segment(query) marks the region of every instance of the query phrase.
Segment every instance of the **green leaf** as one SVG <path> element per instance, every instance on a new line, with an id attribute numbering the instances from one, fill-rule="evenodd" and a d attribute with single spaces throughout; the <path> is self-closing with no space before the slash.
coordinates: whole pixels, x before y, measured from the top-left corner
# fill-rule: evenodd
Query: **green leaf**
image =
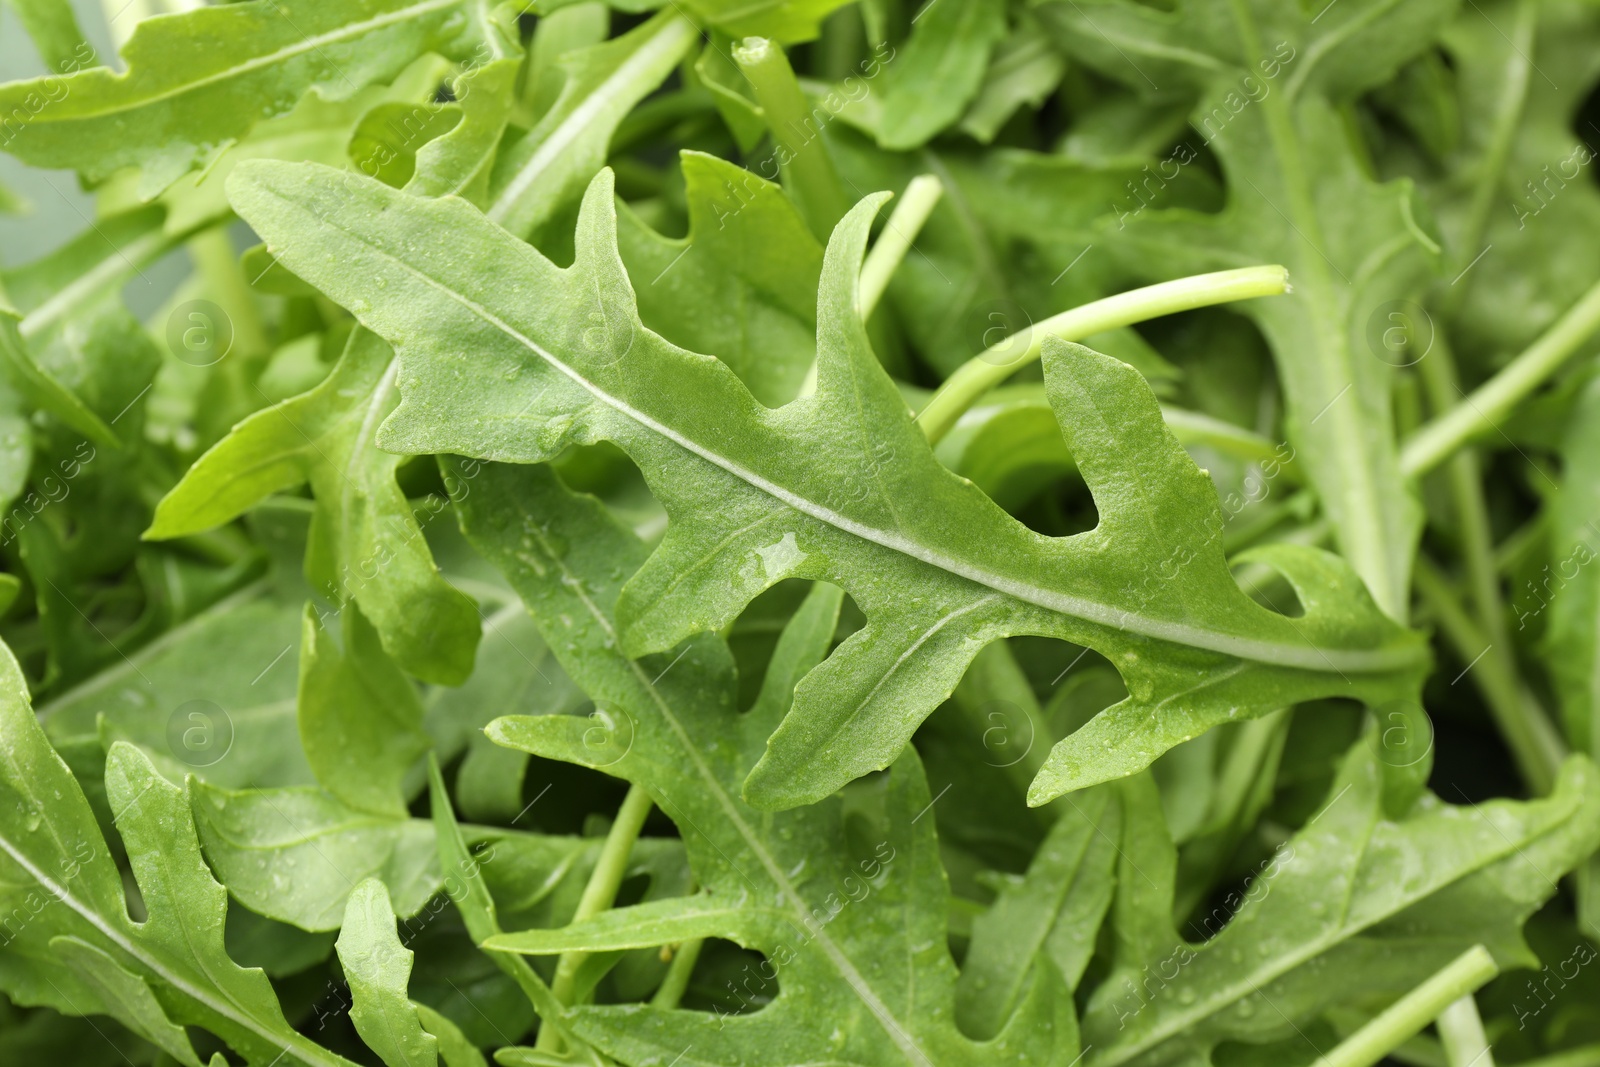
<path id="1" fill-rule="evenodd" d="M 368 331 L 356 330 L 330 376 L 312 390 L 250 416 L 196 462 L 160 504 L 146 537 L 161 539 L 191 535 L 230 521 L 272 494 L 310 482 L 317 500 L 306 564 L 309 579 L 331 599 L 356 603 L 377 629 L 386 651 L 412 675 L 443 684 L 459 684 L 469 675 L 481 629 L 474 601 L 441 578 L 410 504 L 394 479 L 402 458 L 378 449 L 373 435 L 397 400 L 394 385 L 396 366 L 390 346 Z"/>
<path id="2" fill-rule="evenodd" d="M 310 931 L 338 930 L 353 885 L 372 878 L 383 881 L 401 917 L 416 915 L 443 884 L 432 828 L 425 821 L 379 815 L 353 809 L 321 789 L 304 788 L 231 791 L 197 782 L 192 787 L 193 810 L 200 840 L 211 865 L 236 900 L 256 913 Z"/>
<path id="3" fill-rule="evenodd" d="M 1101 512 L 1099 528 L 1076 538 L 1041 539 L 938 463 L 870 349 L 854 306 L 861 249 L 877 199 L 858 206 L 832 242 L 819 296 L 818 393 L 772 413 L 759 406 L 724 364 L 674 348 L 642 326 L 615 244 L 611 188 L 605 175 L 592 186 L 579 227 L 577 263 L 563 272 L 456 201 L 417 203 L 379 185 L 307 168 L 258 164 L 237 172 L 235 202 L 286 263 L 400 343 L 402 403 L 380 434 L 386 448 L 538 462 L 577 441 L 611 438 L 632 455 L 673 518 L 662 546 L 629 585 L 618 607 L 623 645 L 635 653 L 671 648 L 689 634 L 726 625 L 757 593 L 787 577 L 826 579 L 846 588 L 869 622 L 802 684 L 792 713 L 747 788 L 770 807 L 816 801 L 856 776 L 891 764 L 919 722 L 948 694 L 979 647 L 1002 636 L 1029 633 L 1096 647 L 1122 671 L 1132 696 L 1059 747 L 1034 788 L 1034 802 L 1139 770 L 1171 746 L 1214 725 L 1327 694 L 1382 702 L 1412 692 L 1426 661 L 1419 640 L 1382 616 L 1344 565 L 1322 552 L 1279 546 L 1262 556 L 1293 582 L 1306 614 L 1293 620 L 1256 605 L 1236 585 L 1215 535 L 1222 521 L 1214 489 L 1164 427 L 1153 395 L 1132 367 L 1061 342 L 1045 348 L 1047 387 L 1059 424 Z"/>
<path id="4" fill-rule="evenodd" d="M 503 149 L 495 162 L 490 183 L 491 195 L 485 210 L 488 218 L 521 237 L 527 237 L 578 196 L 604 164 L 609 143 L 618 124 L 645 96 L 654 91 L 687 53 L 697 36 L 693 24 L 675 11 L 664 11 L 625 35 L 569 54 L 560 61 L 568 76 L 560 95 L 531 131 Z"/>
<path id="5" fill-rule="evenodd" d="M 94 990 L 113 1017 L 126 1021 L 135 1030 L 182 1064 L 199 1067 L 199 1061 L 184 1030 L 169 1019 L 147 982 L 125 969 L 108 953 L 76 937 L 64 936 L 50 941 L 50 949 L 81 981 Z"/>
<path id="6" fill-rule="evenodd" d="M 1249 885 L 1190 926 L 1193 938 L 1180 937 L 1171 920 L 1175 856 L 1165 832 L 1155 788 L 1147 779 L 1132 779 L 1123 789 L 1125 819 L 1115 916 L 1118 938 L 1114 970 L 1092 995 L 1083 1020 L 1085 1040 L 1095 1048 L 1085 1062 L 1103 1065 L 1205 1062 L 1220 1041 L 1261 1042 L 1295 1036 L 1295 1029 L 1336 1005 L 1403 994 L 1477 941 L 1486 944 L 1503 967 L 1528 966 L 1534 959 L 1522 940 L 1521 923 L 1558 889 L 1552 879 L 1573 866 L 1600 837 L 1600 772 L 1582 756 L 1569 760 L 1551 797 L 1524 803 L 1497 801 L 1458 809 L 1427 795 L 1402 821 L 1383 817 L 1383 772 L 1375 730 L 1355 746 L 1344 760 L 1329 799 L 1294 837 L 1254 871 Z"/>
<path id="7" fill-rule="evenodd" d="M 1550 540 L 1554 587 L 1547 585 L 1549 613 L 1543 648 L 1555 685 L 1569 740 L 1579 750 L 1594 753 L 1600 745 L 1600 568 L 1592 566 L 1600 552 L 1600 379 L 1587 385 L 1569 422 L 1565 446 L 1563 483 L 1551 509 Z M 1546 606 L 1543 597 L 1517 590 L 1512 601 L 1522 628 Z"/>
<path id="8" fill-rule="evenodd" d="M 204 1026 L 256 1065 L 280 1058 L 327 1067 L 349 1063 L 291 1029 L 265 974 L 235 965 L 222 944 L 227 894 L 204 866 L 184 790 L 165 781 L 135 748 L 121 743 L 113 747 L 107 762 L 106 788 L 148 919 L 135 924 L 128 915 L 122 881 L 81 789 L 48 743 L 33 714 L 17 664 L 7 651 L 0 659 L 0 745 L 9 756 L 0 769 L 0 901 L 6 913 L 32 916 L 11 932 L 0 965 L 0 988 L 20 1003 L 47 1004 L 68 1014 L 109 1013 L 159 1046 L 177 1049 L 172 1023 Z M 81 978 L 76 967 L 105 957 L 122 973 L 97 970 L 93 982 Z M 143 983 L 152 996 L 139 993 L 133 983 Z M 76 944 L 58 952 L 64 938 Z M 180 1060 L 197 1064 L 192 1052 Z"/>
<path id="9" fill-rule="evenodd" d="M 439 1056 L 447 1067 L 487 1067 L 487 1063 L 482 1054 L 449 1018 L 422 1003 L 412 1003 L 413 1007 L 426 1031 L 437 1040 Z"/>
<path id="10" fill-rule="evenodd" d="M 141 167 L 141 195 L 150 198 L 266 118 L 289 111 L 306 91 L 316 87 L 332 100 L 348 96 L 364 85 L 391 79 L 417 56 L 430 50 L 463 59 L 485 40 L 474 0 L 324 0 L 315 4 L 284 4 L 271 0 L 256 0 L 142 20 L 121 52 L 128 69 L 122 74 L 102 66 L 68 75 L 0 85 L 0 113 L 24 120 L 5 129 L 6 149 L 34 167 L 75 170 L 92 185 L 127 166 Z"/>
<path id="11" fill-rule="evenodd" d="M 1382 81 L 1421 49 L 1454 7 L 1453 0 L 1356 0 L 1322 12 L 1263 0 L 1222 6 L 1185 0 L 1168 11 L 1120 0 L 1068 3 L 1057 1 L 1035 9 L 1072 55 L 1143 93 L 1162 85 L 1190 87 L 1200 95 L 1190 118 L 1195 136 L 1217 154 L 1228 184 L 1228 205 L 1217 215 L 1141 210 L 1145 200 L 1124 198 L 1116 231 L 1107 231 L 1108 249 L 1146 277 L 1162 279 L 1256 262 L 1283 263 L 1289 270 L 1294 292 L 1284 299 L 1242 304 L 1272 345 L 1286 397 L 1288 433 L 1336 531 L 1338 544 L 1386 612 L 1403 620 L 1407 607 L 1411 559 L 1420 529 L 1420 508 L 1401 486 L 1392 413 L 1393 364 L 1417 358 L 1385 347 L 1396 314 L 1418 318 L 1414 300 L 1436 259 L 1438 245 L 1425 227 L 1410 182 L 1376 183 L 1368 175 L 1337 105 Z"/>
<path id="12" fill-rule="evenodd" d="M 413 684 L 382 650 L 377 633 L 353 604 L 340 613 L 343 647 L 336 647 L 319 619 L 314 606 L 308 603 L 304 615 L 298 703 L 299 733 L 310 764 L 321 785 L 342 802 L 355 809 L 379 815 L 404 816 L 407 806 L 402 783 L 411 767 L 432 745 L 422 726 L 423 709 Z"/>
<path id="13" fill-rule="evenodd" d="M 24 320 L 12 310 L 0 305 L 0 362 L 17 391 L 38 409 L 48 412 L 102 447 L 115 449 L 121 446 L 119 438 L 82 400 L 41 366 L 31 354 L 19 328 Z"/>
<path id="14" fill-rule="evenodd" d="M 796 397 L 815 357 L 815 294 L 823 251 L 781 188 L 733 164 L 693 151 L 681 156 L 689 216 L 689 231 L 681 241 L 660 236 L 629 211 L 618 212 L 618 246 L 638 296 L 640 317 L 651 329 L 673 343 L 693 351 L 715 355 L 735 371 L 760 403 L 774 408 Z"/>
<path id="15" fill-rule="evenodd" d="M 521 59 L 499 59 L 464 74 L 454 85 L 461 115 L 460 122 L 448 132 L 417 149 L 415 171 L 405 190 L 420 196 L 437 197 L 455 194 L 480 205 L 486 201 L 491 166 L 511 113 L 515 81 L 521 66 Z"/>
<path id="16" fill-rule="evenodd" d="M 683 0 L 683 6 L 699 19 L 717 28 L 721 33 L 734 38 L 753 36 L 773 38 L 786 43 L 808 41 L 817 37 L 821 21 L 850 0 Z"/>
<path id="17" fill-rule="evenodd" d="M 6 5 L 13 9 L 36 47 L 42 59 L 53 74 L 67 74 L 97 62 L 94 50 L 80 29 L 70 0 L 6 0 Z"/>
<path id="18" fill-rule="evenodd" d="M 429 760 L 429 796 L 440 868 L 445 873 L 445 889 L 457 909 L 470 937 L 479 945 L 502 933 L 496 904 L 483 875 L 483 863 L 471 850 L 455 818 L 437 761 Z M 511 978 L 532 1003 L 544 1026 L 554 1027 L 564 1038 L 571 1036 L 564 1007 L 554 996 L 546 982 L 521 957 L 490 949 L 487 954 L 494 965 Z"/>
<path id="19" fill-rule="evenodd" d="M 1121 809 L 1116 795 L 1107 786 L 1062 801 L 1066 805 L 1023 878 L 1004 887 L 989 910 L 974 920 L 971 943 L 957 986 L 957 1019 L 965 1032 L 987 1037 L 998 1033 L 1024 996 L 1029 968 L 1037 958 L 1055 967 L 1069 988 L 1076 988 L 1095 950 L 1096 934 L 1113 898 Z"/>
<path id="20" fill-rule="evenodd" d="M 990 50 L 1007 34 L 1004 6 L 985 0 L 928 0 L 913 20 L 912 34 L 902 54 L 889 65 L 883 89 L 884 98 L 877 139 L 884 148 L 899 150 L 918 147 L 960 118 L 979 93 L 988 66 Z"/>
<path id="21" fill-rule="evenodd" d="M 313 780 L 295 730 L 296 650 L 299 644 L 300 609 L 272 599 L 263 585 L 255 584 L 167 632 L 159 642 L 129 654 L 79 686 L 40 706 L 39 716 L 52 742 L 63 748 L 86 741 L 98 751 L 102 721 L 108 735 L 183 763 L 184 769 L 221 788 L 306 785 Z"/>
<path id="22" fill-rule="evenodd" d="M 388 1067 L 432 1067 L 438 1063 L 438 1041 L 425 1031 L 407 993 L 415 954 L 403 946 L 396 931 L 396 917 L 383 881 L 368 878 L 350 893 L 336 949 L 351 993 L 350 1019 L 363 1040 Z"/>
<path id="23" fill-rule="evenodd" d="M 718 637 L 697 637 L 677 653 L 630 661 L 618 648 L 615 622 L 601 606 L 614 601 L 628 566 L 644 559 L 644 547 L 593 500 L 571 494 L 547 467 L 482 469 L 459 506 L 467 536 L 514 584 L 570 675 L 593 696 L 598 710 L 588 723 L 569 716 L 507 717 L 489 728 L 496 742 L 605 771 L 641 785 L 680 828 L 702 893 L 612 910 L 572 926 L 491 937 L 487 947 L 538 953 L 639 948 L 709 936 L 726 937 L 767 957 L 752 994 L 774 1000 L 759 1012 L 731 1014 L 599 1007 L 573 1009 L 573 1026 L 605 1052 L 631 1063 L 671 1057 L 692 1044 L 700 1062 L 1019 1063 L 1076 1053 L 1072 1011 L 1051 971 L 1039 977 L 1000 1040 L 975 1043 L 957 1031 L 951 1014 L 956 974 L 945 943 L 946 886 L 931 820 L 921 821 L 933 802 L 914 752 L 907 749 L 873 799 L 882 807 L 853 850 L 836 847 L 845 835 L 844 807 L 836 797 L 802 810 L 763 816 L 739 797 L 739 786 L 789 702 L 794 682 L 821 658 L 830 643 L 842 597 L 837 588 L 817 587 L 785 631 L 754 708 L 741 717 L 733 708 L 736 680 L 730 655 Z"/>
<path id="24" fill-rule="evenodd" d="M 1556 3 L 1501 3 L 1479 10 L 1466 5 L 1441 34 L 1440 45 L 1454 71 L 1455 105 L 1461 116 L 1460 144 L 1444 169 L 1410 167 L 1452 247 L 1451 283 L 1436 306 L 1448 315 L 1452 345 L 1464 363 L 1490 371 L 1508 355 L 1529 345 L 1578 299 L 1600 273 L 1600 250 L 1570 236 L 1600 226 L 1600 192 L 1584 176 L 1593 172 L 1600 136 L 1584 122 L 1572 120 L 1600 79 L 1600 32 L 1589 4 L 1567 0 Z"/>
<path id="25" fill-rule="evenodd" d="M 1019 22 L 1008 37 L 995 47 L 979 90 L 959 122 L 959 128 L 984 144 L 991 143 L 1015 113 L 1026 106 L 1038 107 L 1059 85 L 1065 72 L 1065 61 L 1043 36 L 1035 21 L 1029 18 Z"/>

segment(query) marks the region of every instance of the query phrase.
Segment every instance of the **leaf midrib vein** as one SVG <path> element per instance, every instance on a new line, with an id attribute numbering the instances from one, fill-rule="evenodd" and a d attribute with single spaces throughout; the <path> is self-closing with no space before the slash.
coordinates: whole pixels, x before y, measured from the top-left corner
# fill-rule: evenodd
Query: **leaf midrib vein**
<path id="1" fill-rule="evenodd" d="M 358 37 L 393 24 L 422 16 L 449 7 L 461 6 L 466 0 L 422 0 L 405 8 L 389 12 L 321 34 L 305 37 L 296 43 L 191 81 L 172 86 L 161 92 L 127 101 L 114 101 L 113 105 L 97 110 L 80 112 L 66 117 L 63 121 L 79 121 L 101 118 L 163 102 L 248 73 L 323 47 Z M 118 81 L 124 81 L 129 75 L 112 75 Z"/>
<path id="2" fill-rule="evenodd" d="M 304 1062 L 339 1067 L 351 1067 L 349 1062 L 296 1034 L 287 1037 L 263 1025 L 247 1012 L 236 1007 L 229 998 L 219 1002 L 166 967 L 104 918 L 37 867 L 4 834 L 0 834 L 0 847 L 52 895 L 82 917 L 130 957 L 173 987 L 200 1004 L 242 1026 L 272 1044 L 290 1047 Z M 203 957 L 197 953 L 195 958 L 203 963 Z"/>
<path id="3" fill-rule="evenodd" d="M 1328 669 L 1364 673 L 1401 669 L 1420 661 L 1415 649 L 1316 649 L 1261 640 L 1127 612 L 1088 598 L 1058 593 L 986 571 L 920 545 L 898 533 L 867 526 L 806 499 L 686 437 L 595 384 L 483 306 L 332 221 L 313 215 L 430 286 L 535 354 L 611 409 L 803 514 L 835 528 L 1029 604 L 1114 629 L 1245 659 L 1323 672 Z"/>
<path id="4" fill-rule="evenodd" d="M 1115 1067 L 1148 1050 L 1202 1020 L 1213 1017 L 1248 994 L 1254 993 L 1318 956 L 1453 885 L 1522 851 L 1514 841 L 1506 841 L 1504 847 L 1492 852 L 1480 863 L 1435 886 L 1430 890 L 1355 925 L 1339 924 L 1329 935 L 1305 943 L 1300 950 L 1290 952 L 1225 986 L 1187 1011 L 1178 1012 L 1136 1044 L 1115 1050 L 1115 1055 L 1094 1059 L 1093 1067 Z M 1340 905 L 1341 919 L 1347 917 L 1365 854 L 1376 827 L 1374 821 L 1357 851 L 1346 896 Z M 1553 831 L 1554 826 L 1546 825 L 1534 837 L 1542 837 Z"/>
<path id="5" fill-rule="evenodd" d="M 592 92 L 567 116 L 561 119 L 495 200 L 485 214 L 492 221 L 503 224 L 523 194 L 553 163 L 562 158 L 573 142 L 590 127 L 592 121 L 609 107 L 617 96 L 626 91 L 636 73 L 654 63 L 660 53 L 683 47 L 693 27 L 686 19 L 679 17 L 667 21 Z"/>
<path id="6" fill-rule="evenodd" d="M 909 1060 L 921 1067 L 933 1067 L 933 1063 L 835 942 L 813 918 L 803 898 L 738 809 L 708 765 L 667 700 L 635 659 L 616 652 L 661 714 L 707 790 L 798 917 L 802 929 L 806 929 L 831 963 Z M 582 583 L 560 556 L 552 551 L 541 531 L 531 531 L 551 565 L 563 575 L 563 583 L 579 600 L 610 639 L 610 649 L 621 650 L 620 640 L 611 620 L 589 596 Z"/>

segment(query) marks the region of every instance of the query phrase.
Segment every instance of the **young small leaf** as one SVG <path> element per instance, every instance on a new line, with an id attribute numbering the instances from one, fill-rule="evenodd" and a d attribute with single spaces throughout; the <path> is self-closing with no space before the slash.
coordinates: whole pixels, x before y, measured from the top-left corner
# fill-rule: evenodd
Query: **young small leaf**
<path id="1" fill-rule="evenodd" d="M 401 943 L 396 930 L 396 918 L 383 883 L 375 878 L 361 882 L 350 894 L 336 947 L 351 995 L 350 1019 L 367 1046 L 377 1053 L 387 1067 L 435 1067 L 438 1062 L 438 1041 L 424 1030 L 407 993 L 415 954 Z"/>

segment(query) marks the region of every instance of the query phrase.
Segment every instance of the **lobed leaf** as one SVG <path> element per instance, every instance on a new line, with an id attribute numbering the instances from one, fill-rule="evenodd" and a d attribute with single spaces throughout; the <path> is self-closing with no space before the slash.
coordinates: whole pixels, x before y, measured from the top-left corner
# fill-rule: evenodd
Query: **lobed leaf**
<path id="1" fill-rule="evenodd" d="M 1169 747 L 1211 726 L 1326 694 L 1381 701 L 1412 691 L 1426 664 L 1420 640 L 1383 617 L 1345 565 L 1321 552 L 1281 547 L 1263 556 L 1293 582 L 1306 614 L 1293 619 L 1254 604 L 1233 581 L 1216 535 L 1222 523 L 1214 489 L 1164 427 L 1153 395 L 1131 367 L 1072 345 L 1046 347 L 1047 390 L 1069 447 L 1102 512 L 1099 528 L 1068 539 L 1037 536 L 938 463 L 870 349 L 854 305 L 861 248 L 877 199 L 859 205 L 831 243 L 818 301 L 818 393 L 773 411 L 759 406 L 725 364 L 674 347 L 642 326 L 616 244 L 609 177 L 593 183 L 579 224 L 577 263 L 563 271 L 459 202 L 416 203 L 375 183 L 311 168 L 259 164 L 239 170 L 233 186 L 236 205 L 287 264 L 397 344 L 402 402 L 379 435 L 386 448 L 529 462 L 551 459 L 571 443 L 613 439 L 638 463 L 672 519 L 665 540 L 619 601 L 620 641 L 634 654 L 671 648 L 689 634 L 726 625 L 756 594 L 787 577 L 825 578 L 846 588 L 869 621 L 799 687 L 795 708 L 746 788 L 767 807 L 816 801 L 857 775 L 891 764 L 918 723 L 949 693 L 979 647 L 1002 636 L 1032 633 L 1096 647 L 1122 671 L 1132 696 L 1063 743 L 1036 784 L 1033 802 L 1139 770 Z"/>

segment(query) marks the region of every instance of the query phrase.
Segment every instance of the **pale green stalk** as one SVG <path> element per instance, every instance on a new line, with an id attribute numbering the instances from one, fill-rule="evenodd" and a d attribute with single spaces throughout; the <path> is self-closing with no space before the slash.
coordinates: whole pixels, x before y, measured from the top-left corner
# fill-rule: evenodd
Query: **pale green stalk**
<path id="1" fill-rule="evenodd" d="M 1482 986 L 1498 973 L 1498 967 L 1487 950 L 1482 945 L 1475 945 L 1391 1006 L 1314 1063 L 1313 1067 L 1373 1067 L 1392 1050 L 1423 1029 L 1451 1004 Z"/>
<path id="2" fill-rule="evenodd" d="M 765 38 L 748 37 L 733 49 L 733 57 L 752 86 L 774 139 L 784 183 L 812 231 L 820 241 L 827 242 L 833 228 L 848 210 L 850 204 L 820 134 L 826 119 L 817 120 L 780 45 Z"/>
<path id="3" fill-rule="evenodd" d="M 943 194 L 943 185 L 935 175 L 924 174 L 910 181 L 878 240 L 864 261 L 859 283 L 859 306 L 863 320 L 869 318 L 879 303 L 894 273 L 909 251 L 918 234 Z"/>
<path id="4" fill-rule="evenodd" d="M 1449 1067 L 1495 1067 L 1482 1021 L 1473 998 L 1469 993 L 1451 1004 L 1438 1017 L 1436 1025 Z"/>
<path id="5" fill-rule="evenodd" d="M 703 946 L 703 939 L 695 939 L 679 945 L 663 981 L 650 1002 L 652 1007 L 663 1010 L 671 1010 L 678 1006 L 685 991 Z"/>
<path id="6" fill-rule="evenodd" d="M 1281 266 L 1267 265 L 1193 276 L 1128 291 L 1066 311 L 1015 333 L 968 361 L 946 380 L 916 419 L 931 442 L 936 444 L 980 397 L 1024 366 L 1040 358 L 1045 337 L 1076 341 L 1094 334 L 1182 311 L 1257 297 L 1282 294 L 1290 290 L 1287 270 Z"/>
<path id="7" fill-rule="evenodd" d="M 638 837 L 654 803 L 643 787 L 633 784 L 626 794 L 572 918 L 573 923 L 584 921 L 610 908 L 614 902 L 625 873 L 633 844 Z M 564 1005 L 571 1005 L 578 970 L 591 954 L 574 950 L 560 955 L 551 985 L 553 996 Z M 547 1028 L 541 1028 L 537 1048 L 552 1048 L 557 1035 Z"/>
<path id="8" fill-rule="evenodd" d="M 118 254 L 108 257 L 95 267 L 64 287 L 22 319 L 18 327 L 24 339 L 31 339 L 41 334 L 87 303 L 102 298 L 106 292 L 118 289 L 130 274 L 136 273 L 165 255 L 183 241 L 185 235 L 169 235 L 161 231 L 153 231 L 124 246 Z"/>
<path id="9" fill-rule="evenodd" d="M 1415 566 L 1416 587 L 1462 661 L 1471 665 L 1462 673 L 1470 675 L 1490 710 L 1525 780 L 1537 795 L 1548 795 L 1558 767 L 1566 755 L 1565 744 L 1546 716 L 1531 716 L 1523 686 L 1514 675 L 1506 673 L 1499 658 L 1483 654 L 1492 642 L 1459 602 L 1448 581 L 1429 559 L 1419 555 Z"/>
<path id="10" fill-rule="evenodd" d="M 1506 691 L 1520 694 L 1518 713 L 1535 724 L 1525 732 L 1537 736 L 1539 722 L 1547 722 L 1547 712 L 1521 678 L 1505 617 L 1505 609 L 1495 560 L 1487 506 L 1483 493 L 1480 464 L 1475 449 L 1465 447 L 1450 459 L 1446 472 L 1450 487 L 1461 547 L 1477 623 L 1486 637 L 1483 658 L 1496 660 L 1495 673 L 1506 680 Z M 1422 376 L 1434 412 L 1448 412 L 1458 391 L 1452 353 L 1442 336 L 1436 339 L 1435 350 L 1421 363 Z"/>
<path id="11" fill-rule="evenodd" d="M 1402 447 L 1400 462 L 1404 474 L 1415 478 L 1433 469 L 1480 433 L 1495 426 L 1578 352 L 1600 326 L 1600 283 L 1595 283 L 1570 310 L 1526 350 L 1441 417 L 1436 418 L 1411 437 Z"/>
<path id="12" fill-rule="evenodd" d="M 1600 1043 L 1596 1043 L 1531 1060 L 1522 1061 L 1514 1067 L 1600 1067 Z"/>
<path id="13" fill-rule="evenodd" d="M 270 347 L 264 324 L 248 282 L 239 264 L 239 256 L 223 224 L 197 234 L 188 241 L 188 249 L 200 274 L 206 281 L 211 293 L 229 316 L 234 336 L 233 350 L 245 358 L 266 354 Z"/>

